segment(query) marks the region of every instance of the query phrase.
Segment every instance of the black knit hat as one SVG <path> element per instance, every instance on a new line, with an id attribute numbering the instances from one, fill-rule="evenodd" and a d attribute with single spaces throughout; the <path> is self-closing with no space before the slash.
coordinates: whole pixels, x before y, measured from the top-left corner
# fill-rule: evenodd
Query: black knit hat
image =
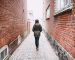
<path id="1" fill-rule="evenodd" d="M 39 20 L 37 19 L 36 18 L 35 23 L 39 23 Z"/>

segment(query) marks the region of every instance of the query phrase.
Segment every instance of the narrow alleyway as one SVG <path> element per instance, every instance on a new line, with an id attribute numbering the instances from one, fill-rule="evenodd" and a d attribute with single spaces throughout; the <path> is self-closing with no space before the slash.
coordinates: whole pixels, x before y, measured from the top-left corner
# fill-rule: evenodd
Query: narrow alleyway
<path id="1" fill-rule="evenodd" d="M 75 60 L 75 0 L 0 0 L 0 60 Z M 42 26 L 42 29 L 36 29 L 35 27 L 35 30 L 39 31 L 38 30 L 42 31 L 43 30 L 44 32 L 43 31 L 40 37 L 39 44 L 39 51 L 36 51 L 35 40 L 32 30 L 33 26 L 36 22 L 34 21 L 39 20 L 40 25 L 39 24 L 35 24 L 40 26 Z M 27 34 L 30 33 L 29 35 Z"/>
<path id="2" fill-rule="evenodd" d="M 45 33 L 42 33 L 40 38 L 40 42 L 39 45 L 40 43 L 39 51 L 36 51 L 35 46 L 35 42 L 34 37 L 32 31 L 28 36 L 16 50 L 9 59 L 10 60 L 59 60 L 58 56 L 57 56 L 52 48 L 46 38 L 44 34 Z"/>

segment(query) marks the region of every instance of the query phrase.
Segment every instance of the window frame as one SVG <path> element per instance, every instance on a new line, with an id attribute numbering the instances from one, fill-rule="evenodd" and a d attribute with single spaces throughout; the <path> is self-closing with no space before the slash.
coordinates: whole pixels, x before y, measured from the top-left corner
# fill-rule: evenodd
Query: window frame
<path id="1" fill-rule="evenodd" d="M 8 49 L 8 45 L 3 46 L 0 50 L 0 56 L 1 60 L 2 60 L 6 59 L 9 55 Z M 3 57 L 2 55 L 3 53 Z"/>
<path id="2" fill-rule="evenodd" d="M 50 18 L 50 4 L 49 4 L 46 10 L 46 20 L 49 20 Z"/>

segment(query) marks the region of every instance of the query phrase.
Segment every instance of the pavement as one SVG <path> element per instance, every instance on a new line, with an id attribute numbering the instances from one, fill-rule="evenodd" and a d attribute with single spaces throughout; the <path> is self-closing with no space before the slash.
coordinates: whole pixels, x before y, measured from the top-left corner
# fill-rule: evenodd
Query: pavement
<path id="1" fill-rule="evenodd" d="M 39 40 L 39 51 L 36 51 L 35 42 L 34 35 L 33 37 L 33 32 L 32 32 L 26 37 L 28 38 L 25 38 L 23 42 L 21 44 L 14 52 L 9 59 L 10 60 L 59 60 L 58 56 L 56 55 L 54 50 L 53 49 L 45 36 L 44 32 L 43 34 L 42 32 Z"/>

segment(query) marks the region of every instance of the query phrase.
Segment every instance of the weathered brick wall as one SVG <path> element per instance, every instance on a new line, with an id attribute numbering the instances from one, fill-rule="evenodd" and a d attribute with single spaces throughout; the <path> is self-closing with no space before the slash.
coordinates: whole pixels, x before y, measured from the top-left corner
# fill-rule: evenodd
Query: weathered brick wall
<path id="1" fill-rule="evenodd" d="M 59 43 L 71 54 L 73 54 L 74 57 L 75 55 L 74 56 L 75 52 L 74 49 L 75 51 L 74 46 L 73 32 L 74 31 L 73 26 L 72 18 L 71 14 L 72 16 L 72 11 L 67 11 L 69 12 L 65 12 L 65 13 L 58 16 L 56 18 L 57 21 L 55 22 L 56 24 L 55 28 L 54 32 L 55 30 L 54 36 L 56 40 L 58 40 Z M 72 50 L 71 51 L 71 49 L 72 49 Z"/>
<path id="2" fill-rule="evenodd" d="M 73 1 L 73 14 L 75 18 L 75 0 L 71 0 Z"/>
<path id="3" fill-rule="evenodd" d="M 0 47 L 6 44 L 8 44 L 12 41 L 20 34 L 25 31 L 26 31 L 26 14 L 25 16 L 26 12 L 26 5 L 23 5 L 27 3 L 25 2 L 23 2 L 23 0 L 0 0 Z M 27 0 L 24 0 L 25 1 Z M 24 13 L 25 13 L 25 14 L 24 15 Z"/>
<path id="4" fill-rule="evenodd" d="M 50 19 L 46 20 L 46 29 L 47 29 L 47 31 L 50 35 L 53 35 L 54 31 L 53 31 L 54 30 L 54 1 L 51 0 L 48 1 L 48 3 L 46 2 L 46 7 L 45 7 L 47 9 L 48 5 L 50 4 Z M 50 2 L 49 2 L 50 1 Z M 53 32 L 52 31 L 53 31 Z"/>
<path id="5" fill-rule="evenodd" d="M 62 47 L 64 47 L 74 58 L 75 56 L 75 1 L 74 3 L 75 0 L 73 0 L 73 6 L 72 10 L 68 10 L 58 15 L 54 16 L 54 7 L 53 9 L 54 5 L 54 2 L 51 0 L 50 3 L 50 8 L 51 8 L 50 12 L 51 10 L 50 15 L 50 20 L 48 20 L 46 21 L 47 27 L 47 31 L 49 34 L 50 35 L 62 45 Z"/>

